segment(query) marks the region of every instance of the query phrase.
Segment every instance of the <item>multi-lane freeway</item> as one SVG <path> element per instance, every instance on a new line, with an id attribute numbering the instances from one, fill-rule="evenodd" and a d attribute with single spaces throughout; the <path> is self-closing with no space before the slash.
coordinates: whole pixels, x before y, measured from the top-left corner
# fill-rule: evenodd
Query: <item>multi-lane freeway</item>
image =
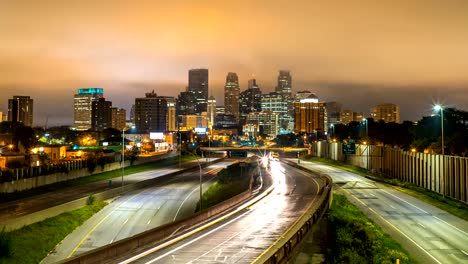
<path id="1" fill-rule="evenodd" d="M 340 185 L 344 194 L 402 244 L 418 260 L 422 263 L 468 263 L 468 222 L 454 216 L 422 201 L 379 183 L 352 173 L 328 166 L 305 161 L 301 161 L 300 165 L 321 173 L 330 174 L 334 183 Z M 296 158 L 289 161 L 297 162 Z"/>
<path id="2" fill-rule="evenodd" d="M 141 253 L 121 259 L 121 263 L 250 263 L 258 257 L 286 232 L 290 227 L 308 208 L 316 200 L 318 191 L 325 183 L 321 178 L 286 165 L 272 161 L 271 170 L 274 180 L 275 189 L 264 198 L 244 209 L 240 209 L 230 217 L 211 224 L 193 235 L 175 239 L 164 244 L 147 250 Z"/>
<path id="3" fill-rule="evenodd" d="M 57 246 L 56 250 L 43 260 L 43 263 L 52 263 L 100 247 L 161 225 L 187 217 L 194 213 L 196 205 L 199 200 L 199 169 L 177 175 L 168 180 L 154 186 L 127 193 L 116 199 L 67 237 Z M 237 161 L 233 160 L 225 160 L 202 169 L 203 189 L 207 189 L 219 170 Z M 161 173 L 158 171 L 145 172 L 146 176 L 152 173 Z"/>

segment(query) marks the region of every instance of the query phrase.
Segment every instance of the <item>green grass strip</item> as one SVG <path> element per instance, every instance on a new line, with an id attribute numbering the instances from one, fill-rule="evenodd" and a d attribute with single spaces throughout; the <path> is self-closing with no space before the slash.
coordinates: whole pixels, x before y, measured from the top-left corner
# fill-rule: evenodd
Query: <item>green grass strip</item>
<path id="1" fill-rule="evenodd" d="M 373 223 L 368 217 L 361 212 L 357 206 L 348 201 L 344 195 L 334 193 L 332 205 L 330 209 L 329 222 L 329 244 L 328 259 L 327 263 L 396 263 L 397 258 L 402 263 L 416 263 L 404 249 L 378 226 Z"/>
<path id="2" fill-rule="evenodd" d="M 417 198 L 451 214 L 468 221 L 468 205 L 443 196 L 439 194 L 413 184 L 408 182 L 405 182 L 395 178 L 391 179 L 382 174 L 378 174 L 369 176 L 369 172 L 362 168 L 352 165 L 344 164 L 336 161 L 320 158 L 312 158 L 310 161 L 328 165 L 360 175 L 367 177 L 370 177 L 375 180 L 383 183 L 387 186 Z"/>
<path id="3" fill-rule="evenodd" d="M 49 218 L 40 222 L 29 225 L 17 230 L 7 232 L 11 239 L 12 256 L 0 259 L 0 263 L 10 264 L 11 263 L 38 263 L 47 256 L 50 251 L 69 234 L 84 223 L 88 219 L 108 204 L 100 200 L 94 203 L 72 211 L 63 213 L 55 217 Z"/>
<path id="4" fill-rule="evenodd" d="M 5 202 L 12 201 L 24 198 L 42 194 L 49 192 L 53 192 L 59 190 L 63 190 L 63 188 L 75 187 L 99 181 L 111 179 L 122 176 L 121 169 L 117 169 L 112 171 L 101 173 L 72 180 L 55 183 L 24 191 L 11 193 L 4 193 L 0 194 L 0 201 Z M 175 156 L 167 158 L 148 163 L 126 167 L 125 170 L 125 175 L 129 175 L 132 174 L 156 169 L 170 166 L 178 164 L 179 160 L 178 156 Z M 182 163 L 196 159 L 192 156 L 181 156 L 181 163 Z"/>

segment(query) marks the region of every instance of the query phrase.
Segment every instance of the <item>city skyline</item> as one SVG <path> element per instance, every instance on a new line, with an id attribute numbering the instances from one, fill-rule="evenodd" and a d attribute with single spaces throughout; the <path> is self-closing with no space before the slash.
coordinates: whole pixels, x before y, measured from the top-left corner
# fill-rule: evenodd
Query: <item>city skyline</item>
<path id="1" fill-rule="evenodd" d="M 7 112 L 7 100 L 15 95 L 31 96 L 35 101 L 35 125 L 44 125 L 48 115 L 49 125 L 73 123 L 73 94 L 80 87 L 102 87 L 106 89 L 106 96 L 116 106 L 129 112 L 133 99 L 153 90 L 160 95 L 175 96 L 186 88 L 188 69 L 206 68 L 210 71 L 209 88 L 219 105 L 223 105 L 225 78 L 228 72 L 238 73 L 241 91 L 246 89 L 248 79 L 256 78 L 264 94 L 275 90 L 278 69 L 290 70 L 293 80 L 293 92 L 309 90 L 318 95 L 321 100 L 342 102 L 344 108 L 367 112 L 373 105 L 390 102 L 400 105 L 403 120 L 418 121 L 422 116 L 430 114 L 433 103 L 438 102 L 467 111 L 468 99 L 468 76 L 465 72 L 468 65 L 468 37 L 466 15 L 468 3 L 460 1 L 378 1 L 370 1 L 328 1 L 297 1 L 285 5 L 270 1 L 243 1 L 227 2 L 205 1 L 195 4 L 184 1 L 175 1 L 168 4 L 142 0 L 137 6 L 127 1 L 84 1 L 74 2 L 52 1 L 11 1 L 3 3 L 0 12 L 0 31 L 4 40 L 0 46 L 0 112 Z"/>

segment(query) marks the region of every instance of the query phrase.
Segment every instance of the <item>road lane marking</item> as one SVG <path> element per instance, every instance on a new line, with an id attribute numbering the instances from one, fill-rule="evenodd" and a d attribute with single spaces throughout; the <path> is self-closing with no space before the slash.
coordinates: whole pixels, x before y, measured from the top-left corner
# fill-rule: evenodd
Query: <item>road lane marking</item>
<path id="1" fill-rule="evenodd" d="M 117 210 L 125 203 L 144 192 L 145 190 L 142 191 L 134 195 L 128 199 L 124 201 L 123 201 L 118 205 L 116 204 L 114 209 L 110 212 L 84 236 L 77 245 L 67 257 L 68 258 L 70 258 L 78 249 L 84 242 L 97 228 L 99 226 L 103 223 L 105 219 L 106 219 L 113 213 Z"/>
<path id="2" fill-rule="evenodd" d="M 191 231 L 183 235 L 177 237 L 172 240 L 155 247 L 130 258 L 119 263 L 124 264 L 130 263 L 145 256 L 163 248 L 169 246 L 195 234 L 222 221 L 227 219 L 245 209 L 246 210 L 270 194 L 271 194 L 274 189 L 274 184 L 266 190 L 261 194 L 255 197 L 251 200 L 241 205 L 234 210 L 227 214 L 213 221 Z M 242 215 L 249 213 L 251 211 L 248 211 Z"/>
<path id="3" fill-rule="evenodd" d="M 313 177 L 310 177 L 308 174 L 304 173 L 303 174 L 303 175 L 312 179 L 313 181 L 317 186 L 317 192 L 313 199 L 312 200 L 309 206 L 303 213 L 300 217 L 298 217 L 294 223 L 284 232 L 281 235 L 275 242 L 270 245 L 270 247 L 265 250 L 265 251 L 252 261 L 252 263 L 255 263 L 272 248 L 277 245 L 276 244 L 277 242 L 283 238 L 283 234 L 285 234 L 289 232 L 309 210 L 314 204 L 320 191 L 320 185 L 317 180 Z"/>
<path id="4" fill-rule="evenodd" d="M 468 256 L 468 253 L 463 250 L 460 250 L 462 253 Z"/>
<path id="5" fill-rule="evenodd" d="M 198 186 L 192 190 L 185 198 L 182 202 L 177 210 L 175 215 L 173 219 L 173 222 L 175 222 L 178 215 L 181 209 L 184 204 L 188 199 L 195 191 L 199 190 L 199 186 Z"/>
<path id="6" fill-rule="evenodd" d="M 174 249 L 145 263 L 150 264 L 155 262 L 193 243 L 213 233 L 239 219 L 250 213 L 250 211 L 248 211 L 218 227 L 190 241 L 189 241 Z M 201 230 L 196 229 L 182 236 L 178 237 L 173 240 L 164 243 L 133 257 L 119 263 L 124 264 L 130 263 L 136 260 L 146 256 L 152 253 L 181 240 L 188 237 L 193 234 Z"/>
<path id="7" fill-rule="evenodd" d="M 128 218 L 124 221 L 123 225 L 125 225 L 129 220 L 129 218 Z"/>
<path id="8" fill-rule="evenodd" d="M 377 216 L 381 218 L 381 219 L 392 227 L 399 232 L 405 237 L 413 243 L 435 261 L 440 264 L 442 264 L 443 263 L 438 260 L 431 254 L 415 241 L 412 239 L 401 230 L 394 225 L 386 219 L 381 215 L 379 214 L 372 208 L 367 205 L 357 197 L 352 194 L 345 189 L 340 188 L 345 192 L 346 192 L 352 197 L 364 206 L 368 208 L 371 211 Z"/>
<path id="9" fill-rule="evenodd" d="M 68 258 L 70 258 L 84 242 L 95 230 L 98 226 L 102 224 L 113 212 L 113 211 L 106 216 L 97 224 L 86 234 L 78 244 L 67 257 Z"/>
<path id="10" fill-rule="evenodd" d="M 390 195 L 410 205 L 427 214 L 439 220 L 453 228 L 462 233 L 468 236 L 468 233 L 458 228 L 434 215 L 426 211 L 411 203 L 389 192 L 385 190 L 381 189 L 384 193 L 385 192 Z"/>
<path id="11" fill-rule="evenodd" d="M 149 225 L 151 221 L 151 220 L 152 219 L 148 220 L 147 225 Z"/>

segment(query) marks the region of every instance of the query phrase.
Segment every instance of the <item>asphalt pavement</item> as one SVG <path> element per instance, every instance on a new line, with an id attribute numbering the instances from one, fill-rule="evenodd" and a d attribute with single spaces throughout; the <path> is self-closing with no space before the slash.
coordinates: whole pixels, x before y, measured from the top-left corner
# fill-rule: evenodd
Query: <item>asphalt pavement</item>
<path id="1" fill-rule="evenodd" d="M 45 258 L 41 263 L 53 263 L 88 251 L 134 235 L 142 232 L 192 215 L 199 200 L 199 168 L 192 171 L 179 174 L 165 182 L 146 188 L 127 193 L 114 200 L 102 210 L 87 221 L 61 242 L 52 253 Z M 226 160 L 206 167 L 202 169 L 203 190 L 208 189 L 218 171 L 237 161 L 233 160 Z M 146 174 L 156 174 L 160 171 L 153 171 Z"/>
<path id="2" fill-rule="evenodd" d="M 274 176 L 275 189 L 267 196 L 251 206 L 241 210 L 229 218 L 211 224 L 206 228 L 184 239 L 166 242 L 167 245 L 158 251 L 159 247 L 149 249 L 141 254 L 124 259 L 121 263 L 250 263 L 274 243 L 304 212 L 317 197 L 318 190 L 324 183 L 321 178 L 312 176 L 305 172 L 277 162 L 272 162 L 271 171 Z"/>
<path id="3" fill-rule="evenodd" d="M 421 263 L 468 263 L 468 222 L 420 200 L 382 184 L 352 173 L 329 166 L 301 160 L 300 165 L 317 172 L 330 175 L 334 183 L 341 186 L 340 190 L 355 204 L 374 221 L 399 242 Z M 297 162 L 297 159 L 289 159 L 293 162 Z"/>

